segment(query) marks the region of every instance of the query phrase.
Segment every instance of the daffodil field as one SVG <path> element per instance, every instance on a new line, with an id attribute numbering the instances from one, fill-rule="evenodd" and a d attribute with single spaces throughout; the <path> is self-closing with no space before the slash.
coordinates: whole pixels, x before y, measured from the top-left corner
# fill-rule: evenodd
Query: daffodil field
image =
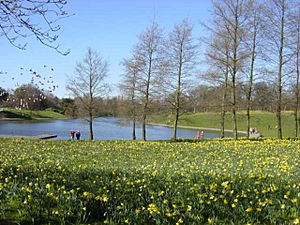
<path id="1" fill-rule="evenodd" d="M 286 140 L 281 141 L 275 140 L 247 141 L 217 140 L 198 142 L 174 142 L 110 141 L 45 141 L 0 139 L 0 224 L 56 224 L 198 224 L 300 224 L 300 141 Z"/>

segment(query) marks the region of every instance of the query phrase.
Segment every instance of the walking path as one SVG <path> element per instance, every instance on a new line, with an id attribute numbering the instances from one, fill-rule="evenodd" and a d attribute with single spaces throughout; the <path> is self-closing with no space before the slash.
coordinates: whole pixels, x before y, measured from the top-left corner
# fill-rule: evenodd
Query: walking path
<path id="1" fill-rule="evenodd" d="M 216 131 L 221 131 L 221 129 L 217 128 L 207 128 L 201 127 L 189 126 L 185 126 L 179 125 L 178 128 L 188 129 L 199 130 Z M 163 124 L 153 123 L 149 123 L 149 125 L 154 125 L 168 127 L 172 127 L 171 125 Z M 238 131 L 240 130 L 236 131 L 241 134 L 247 134 L 247 131 Z M 225 129 L 224 131 L 227 132 L 231 133 L 234 131 L 232 130 Z"/>

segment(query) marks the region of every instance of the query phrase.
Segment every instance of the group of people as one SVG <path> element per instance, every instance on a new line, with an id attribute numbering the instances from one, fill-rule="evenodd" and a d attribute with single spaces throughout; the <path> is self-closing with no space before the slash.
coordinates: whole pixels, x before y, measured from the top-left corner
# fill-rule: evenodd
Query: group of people
<path id="1" fill-rule="evenodd" d="M 249 133 L 249 137 L 252 138 L 258 138 L 263 137 L 260 132 L 259 132 L 257 128 L 253 127 L 255 128 L 250 128 Z"/>
<path id="2" fill-rule="evenodd" d="M 76 131 L 72 130 L 70 132 L 70 136 L 71 140 L 75 140 L 75 136 L 77 140 L 81 140 L 80 139 L 81 134 L 79 130 Z"/>
<path id="3" fill-rule="evenodd" d="M 199 132 L 201 131 L 197 131 L 195 137 L 197 139 L 203 138 L 204 134 L 204 132 L 203 131 Z"/>

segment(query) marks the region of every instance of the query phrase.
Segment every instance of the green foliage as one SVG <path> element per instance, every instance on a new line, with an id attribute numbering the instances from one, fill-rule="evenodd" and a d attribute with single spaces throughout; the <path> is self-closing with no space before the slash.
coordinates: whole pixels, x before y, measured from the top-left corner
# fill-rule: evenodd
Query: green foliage
<path id="1" fill-rule="evenodd" d="M 44 141 L 10 140 L 0 140 L 0 222 L 16 221 L 21 224 L 81 224 L 229 224 L 298 224 L 300 216 L 300 178 L 299 162 L 300 152 L 299 147 L 300 141 L 285 140 L 235 141 L 229 139 L 200 142 L 179 142 L 105 141 Z"/>
<path id="2" fill-rule="evenodd" d="M 76 117 L 78 113 L 77 111 L 78 111 L 74 100 L 69 98 L 64 98 L 60 100 L 58 105 L 61 109 L 61 113 L 69 117 Z"/>

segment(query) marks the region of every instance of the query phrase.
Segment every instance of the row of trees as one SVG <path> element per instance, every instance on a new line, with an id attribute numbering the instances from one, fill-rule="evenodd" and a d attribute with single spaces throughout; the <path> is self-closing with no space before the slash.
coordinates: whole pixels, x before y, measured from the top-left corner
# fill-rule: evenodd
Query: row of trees
<path id="1" fill-rule="evenodd" d="M 221 96 L 212 103 L 220 102 L 222 136 L 224 136 L 224 117 L 227 111 L 232 112 L 234 138 L 238 139 L 236 115 L 241 105 L 246 105 L 248 126 L 248 132 L 251 125 L 250 111 L 253 107 L 254 89 L 255 85 L 267 83 L 268 87 L 276 87 L 271 94 L 276 96 L 276 111 L 278 138 L 282 138 L 281 115 L 284 97 L 290 100 L 288 105 L 293 107 L 295 119 L 295 136 L 298 137 L 299 79 L 300 21 L 300 3 L 296 0 L 213 0 L 212 20 L 203 25 L 207 30 L 206 37 L 201 39 L 205 51 L 200 54 L 192 36 L 193 28 L 187 19 L 174 26 L 169 34 L 165 35 L 156 23 L 152 23 L 139 37 L 138 43 L 134 47 L 132 55 L 123 61 L 124 73 L 120 87 L 124 95 L 130 102 L 130 113 L 133 120 L 133 139 L 135 139 L 135 122 L 139 114 L 142 125 L 142 138 L 146 141 L 146 123 L 151 110 L 151 105 L 159 105 L 158 102 L 168 103 L 174 115 L 174 127 L 173 138 L 177 139 L 177 127 L 179 116 L 186 108 L 186 99 L 192 100 L 190 93 L 194 89 L 197 96 L 197 89 L 190 84 L 198 64 L 209 68 L 204 72 L 198 73 L 201 79 L 209 83 L 208 87 L 209 91 L 219 90 Z M 69 52 L 61 52 L 58 45 L 54 45 L 58 37 L 59 25 L 54 25 L 57 20 L 69 15 L 63 10 L 67 1 L 61 0 L 27 0 L 7 1 L 0 1 L 0 36 L 5 36 L 10 43 L 19 48 L 23 49 L 25 45 L 18 44 L 17 40 L 33 34 L 41 43 L 54 49 L 63 55 Z M 72 93 L 79 109 L 88 114 L 91 137 L 93 139 L 92 123 L 97 103 L 102 100 L 108 89 L 104 81 L 107 74 L 107 62 L 90 48 L 84 61 L 76 65 L 75 79 L 70 79 L 67 89 Z M 43 26 L 36 25 L 33 20 L 36 16 L 42 18 Z M 201 65 L 200 55 L 206 57 Z M 291 89 L 294 96 L 286 95 Z M 240 98 L 242 89 L 245 95 Z M 195 105 L 200 103 L 194 100 Z M 53 15 L 56 19 L 52 20 Z"/>
<path id="2" fill-rule="evenodd" d="M 52 109 L 69 117 L 78 117 L 85 114 L 80 106 L 80 98 L 64 98 L 60 99 L 48 91 L 45 91 L 33 84 L 29 83 L 30 84 L 25 84 L 13 90 L 6 90 L 0 87 L 0 105 L 17 108 L 23 108 L 31 110 L 37 110 Z M 188 90 L 185 95 L 181 97 L 183 113 L 189 112 L 193 113 L 200 112 L 221 112 L 220 106 L 222 102 L 222 88 L 219 86 L 210 86 L 201 84 Z M 123 96 L 112 97 L 108 96 L 104 97 L 97 97 L 93 99 L 94 116 L 127 116 L 131 114 L 131 100 Z M 276 109 L 276 94 L 275 92 L 276 86 L 266 82 L 256 82 L 253 86 L 253 91 L 251 105 L 252 110 L 258 110 L 274 112 Z M 175 97 L 171 95 L 169 98 L 163 98 L 154 100 L 150 106 L 152 114 L 162 113 L 166 114 L 170 113 L 169 99 Z M 246 95 L 247 87 L 245 87 L 241 84 L 237 84 L 237 88 L 238 110 L 247 110 L 247 102 Z M 285 90 L 283 93 L 282 106 L 283 104 L 283 110 L 288 110 L 290 111 L 294 109 L 293 100 L 294 102 L 294 90 Z M 226 105 L 225 107 L 230 110 L 230 105 Z M 139 115 L 141 113 L 136 110 L 136 114 Z"/>
<path id="3" fill-rule="evenodd" d="M 295 132 L 295 136 L 298 136 L 299 79 L 299 49 L 300 43 L 299 34 L 300 14 L 299 1 L 281 0 L 255 1 L 256 0 L 226 0 L 224 1 L 214 1 L 214 6 L 213 19 L 212 23 L 206 26 L 211 35 L 206 42 L 207 46 L 206 57 L 210 70 L 209 74 L 205 74 L 205 78 L 216 80 L 223 86 L 223 100 L 222 106 L 229 102 L 232 106 L 231 108 L 233 120 L 234 137 L 237 138 L 237 126 L 236 122 L 237 100 L 237 83 L 242 82 L 248 88 L 246 96 L 247 100 L 247 110 L 248 132 L 251 124 L 250 115 L 251 103 L 254 82 L 261 79 L 276 83 L 276 88 L 275 92 L 277 96 L 276 111 L 278 138 L 282 138 L 281 114 L 282 108 L 282 92 L 290 86 L 294 88 Z M 223 106 L 222 121 L 224 121 L 225 109 Z M 224 130 L 224 124 L 222 123 L 222 130 Z"/>
<path id="4" fill-rule="evenodd" d="M 298 136 L 299 80 L 300 12 L 300 2 L 289 0 L 268 0 L 264 1 L 254 0 L 215 0 L 213 4 L 213 20 L 204 25 L 209 35 L 201 39 L 205 49 L 205 66 L 208 67 L 207 71 L 201 73 L 201 80 L 208 82 L 222 93 L 220 106 L 221 110 L 221 136 L 224 137 L 224 120 L 226 112 L 230 110 L 232 114 L 234 139 L 238 139 L 237 112 L 240 103 L 238 97 L 238 87 L 242 86 L 245 93 L 248 127 L 248 137 L 251 124 L 250 112 L 253 101 L 253 87 L 257 82 L 267 81 L 269 86 L 276 87 L 274 91 L 276 95 L 276 111 L 278 138 L 282 139 L 281 113 L 283 105 L 283 93 L 292 89 L 295 97 L 291 99 L 295 114 L 295 136 Z M 131 102 L 131 114 L 133 121 L 136 120 L 137 110 L 140 111 L 142 124 L 142 138 L 146 141 L 146 119 L 150 111 L 149 106 L 151 101 L 158 99 L 164 99 L 169 102 L 174 114 L 174 128 L 173 139 L 177 137 L 176 131 L 179 116 L 182 110 L 182 97 L 188 94 L 187 90 L 191 88 L 188 81 L 194 74 L 196 64 L 200 64 L 198 51 L 192 36 L 192 27 L 188 21 L 184 20 L 179 24 L 165 37 L 158 25 L 154 23 L 144 32 L 140 36 L 131 56 L 123 61 L 124 73 L 121 88 L 124 94 Z M 135 123 L 133 122 L 133 139 L 135 139 Z"/>
<path id="5" fill-rule="evenodd" d="M 123 60 L 124 71 L 123 78 L 120 87 L 124 95 L 128 97 L 131 101 L 131 114 L 133 122 L 133 139 L 135 139 L 135 123 L 138 109 L 141 113 L 142 131 L 142 139 L 146 141 L 146 129 L 147 117 L 150 111 L 149 107 L 151 102 L 156 99 L 164 98 L 169 100 L 170 107 L 174 110 L 174 123 L 173 138 L 177 139 L 177 125 L 181 110 L 181 104 L 182 96 L 189 84 L 189 80 L 194 74 L 198 56 L 197 47 L 193 38 L 192 33 L 193 27 L 187 20 L 183 20 L 180 24 L 175 25 L 173 29 L 165 39 L 162 31 L 156 23 L 151 24 L 149 28 L 139 36 L 139 41 L 134 48 L 132 56 Z"/>
<path id="6" fill-rule="evenodd" d="M 8 91 L 2 88 L 0 88 L 0 97 L 1 105 L 10 107 L 19 108 L 19 109 L 23 108 L 31 110 L 41 110 L 49 108 L 56 108 L 58 104 L 59 99 L 52 94 L 53 93 L 43 91 L 37 86 L 31 83 L 27 84 L 24 84 L 20 86 L 13 90 L 8 90 Z"/>
<path id="7" fill-rule="evenodd" d="M 0 107 L 9 107 L 18 109 L 37 110 L 51 110 L 66 115 L 67 117 L 74 118 L 85 116 L 86 112 L 84 111 L 81 98 L 59 98 L 52 93 L 44 90 L 36 85 L 31 83 L 27 84 L 23 84 L 15 89 L 6 90 L 0 87 Z M 125 105 L 125 101 L 119 97 L 107 97 L 103 98 L 99 97 L 95 97 L 93 101 L 93 114 L 95 117 L 104 116 L 113 116 L 126 115 Z"/>

